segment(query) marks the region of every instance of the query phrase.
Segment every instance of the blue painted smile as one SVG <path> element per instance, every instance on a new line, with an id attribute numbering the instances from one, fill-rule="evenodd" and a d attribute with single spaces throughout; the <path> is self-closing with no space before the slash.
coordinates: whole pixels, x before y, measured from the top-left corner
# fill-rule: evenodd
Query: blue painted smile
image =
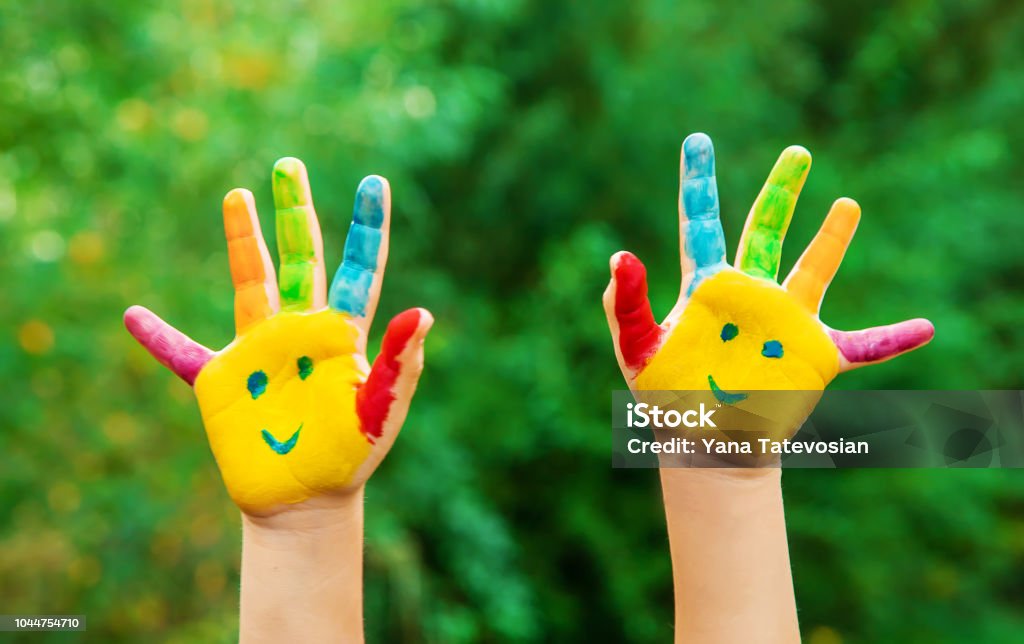
<path id="1" fill-rule="evenodd" d="M 720 389 L 713 378 L 709 373 L 708 378 L 710 388 L 716 399 L 721 403 L 728 405 L 732 405 L 742 401 L 748 397 L 747 394 L 741 393 L 731 393 Z"/>
<path id="2" fill-rule="evenodd" d="M 267 429 L 263 429 L 261 433 L 264 440 L 273 451 L 280 455 L 287 455 L 295 446 L 299 437 L 299 434 L 302 428 L 302 423 L 295 432 L 287 441 L 283 442 L 277 440 Z"/>

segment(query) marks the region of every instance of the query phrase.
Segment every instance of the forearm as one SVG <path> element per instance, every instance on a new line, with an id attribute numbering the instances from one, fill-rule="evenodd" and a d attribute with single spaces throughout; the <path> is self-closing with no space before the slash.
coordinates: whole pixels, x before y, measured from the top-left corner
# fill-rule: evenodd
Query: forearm
<path id="1" fill-rule="evenodd" d="M 363 642 L 362 608 L 363 508 L 363 493 L 360 489 L 343 497 L 320 498 L 300 510 L 286 512 L 270 517 L 250 517 L 243 514 L 243 541 L 241 575 L 240 637 L 241 643 L 306 641 Z"/>
<path id="2" fill-rule="evenodd" d="M 662 468 L 661 475 L 673 567 L 677 643 L 786 643 L 800 640 L 786 535 L 781 488 L 781 470 L 777 468 L 750 470 L 725 470 L 702 468 Z"/>

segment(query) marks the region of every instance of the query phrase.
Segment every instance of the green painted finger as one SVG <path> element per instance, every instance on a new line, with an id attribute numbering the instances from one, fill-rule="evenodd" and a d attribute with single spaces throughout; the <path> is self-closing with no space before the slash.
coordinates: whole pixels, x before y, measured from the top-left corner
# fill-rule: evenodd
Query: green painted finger
<path id="1" fill-rule="evenodd" d="M 279 160 L 274 166 L 272 183 L 276 214 L 276 226 L 280 264 L 278 283 L 282 311 L 297 311 L 322 308 L 325 304 L 326 294 L 322 236 L 313 204 L 306 168 L 299 159 L 288 157 Z"/>
<path id="2" fill-rule="evenodd" d="M 753 205 L 746 222 L 738 247 L 736 265 L 738 269 L 753 276 L 775 280 L 779 269 L 783 241 L 794 211 L 799 194 L 804 184 L 811 165 L 811 154 L 802 146 L 790 146 L 783 151 Z"/>

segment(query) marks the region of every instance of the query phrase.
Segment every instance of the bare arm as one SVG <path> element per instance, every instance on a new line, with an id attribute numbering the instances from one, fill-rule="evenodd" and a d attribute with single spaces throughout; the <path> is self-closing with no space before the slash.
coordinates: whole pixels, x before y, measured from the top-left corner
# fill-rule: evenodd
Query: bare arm
<path id="1" fill-rule="evenodd" d="M 306 507 L 299 511 L 262 518 L 243 515 L 243 541 L 241 575 L 240 641 L 245 644 L 267 642 L 363 642 L 362 590 L 363 540 L 363 492 L 362 488 L 354 492 Z"/>
<path id="2" fill-rule="evenodd" d="M 800 641 L 787 541 L 781 490 L 781 470 L 777 468 L 728 470 L 705 468 L 668 468 L 660 470 L 670 543 L 675 594 L 675 642 L 680 643 L 785 643 Z"/>

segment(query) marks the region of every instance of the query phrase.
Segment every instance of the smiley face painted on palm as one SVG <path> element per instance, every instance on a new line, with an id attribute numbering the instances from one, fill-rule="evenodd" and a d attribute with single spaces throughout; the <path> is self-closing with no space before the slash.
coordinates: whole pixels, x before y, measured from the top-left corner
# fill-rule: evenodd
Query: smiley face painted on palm
<path id="1" fill-rule="evenodd" d="M 711 390 L 721 403 L 735 403 L 751 390 L 820 390 L 834 378 L 839 368 L 838 351 L 823 327 L 778 286 L 731 269 L 726 269 L 707 279 L 695 289 L 684 312 L 665 339 L 660 349 L 641 372 L 636 380 L 637 388 L 645 390 Z"/>
<path id="2" fill-rule="evenodd" d="M 142 307 L 131 307 L 124 316 L 129 331 L 155 358 L 195 388 L 211 449 L 231 497 L 244 512 L 256 515 L 275 514 L 317 496 L 350 491 L 364 483 L 391 446 L 403 422 L 422 367 L 422 344 L 433 318 L 424 309 L 410 309 L 393 318 L 385 333 L 380 354 L 370 369 L 364 347 L 379 294 L 388 245 L 390 189 L 383 177 L 369 176 L 360 183 L 341 265 L 328 289 L 325 272 L 323 245 L 305 168 L 299 160 L 287 157 L 274 165 L 273 184 L 280 267 L 276 274 L 263 237 L 251 192 L 233 189 L 224 200 L 224 219 L 235 298 L 236 338 L 218 353 L 196 343 Z"/>
<path id="3" fill-rule="evenodd" d="M 712 143 L 705 134 L 693 134 L 683 143 L 680 191 L 680 229 L 684 282 L 679 301 L 662 324 L 656 324 L 647 297 L 646 272 L 642 263 L 629 252 L 618 252 L 611 260 L 612 279 L 603 299 L 620 367 L 633 391 L 709 391 L 723 406 L 744 403 L 750 391 L 821 391 L 841 371 L 886 360 L 929 342 L 934 330 L 928 320 L 911 320 L 888 326 L 849 332 L 835 331 L 820 321 L 818 314 L 825 290 L 835 274 L 859 221 L 860 209 L 850 198 L 836 201 L 822 227 L 784 283 L 776 283 L 784 237 L 810 166 L 810 153 L 796 146 L 784 150 L 750 211 L 740 242 L 734 267 L 725 262 L 725 238 L 721 224 Z M 794 432 L 803 418 L 797 413 L 787 431 Z"/>
<path id="4" fill-rule="evenodd" d="M 239 506 L 257 506 L 271 499 L 276 503 L 295 503 L 316 494 L 344 487 L 351 481 L 357 467 L 365 460 L 373 444 L 362 431 L 356 411 L 356 394 L 369 372 L 365 360 L 357 360 L 356 331 L 348 315 L 329 310 L 311 314 L 282 313 L 254 327 L 206 365 L 196 380 L 195 389 L 210 444 L 226 484 Z"/>

